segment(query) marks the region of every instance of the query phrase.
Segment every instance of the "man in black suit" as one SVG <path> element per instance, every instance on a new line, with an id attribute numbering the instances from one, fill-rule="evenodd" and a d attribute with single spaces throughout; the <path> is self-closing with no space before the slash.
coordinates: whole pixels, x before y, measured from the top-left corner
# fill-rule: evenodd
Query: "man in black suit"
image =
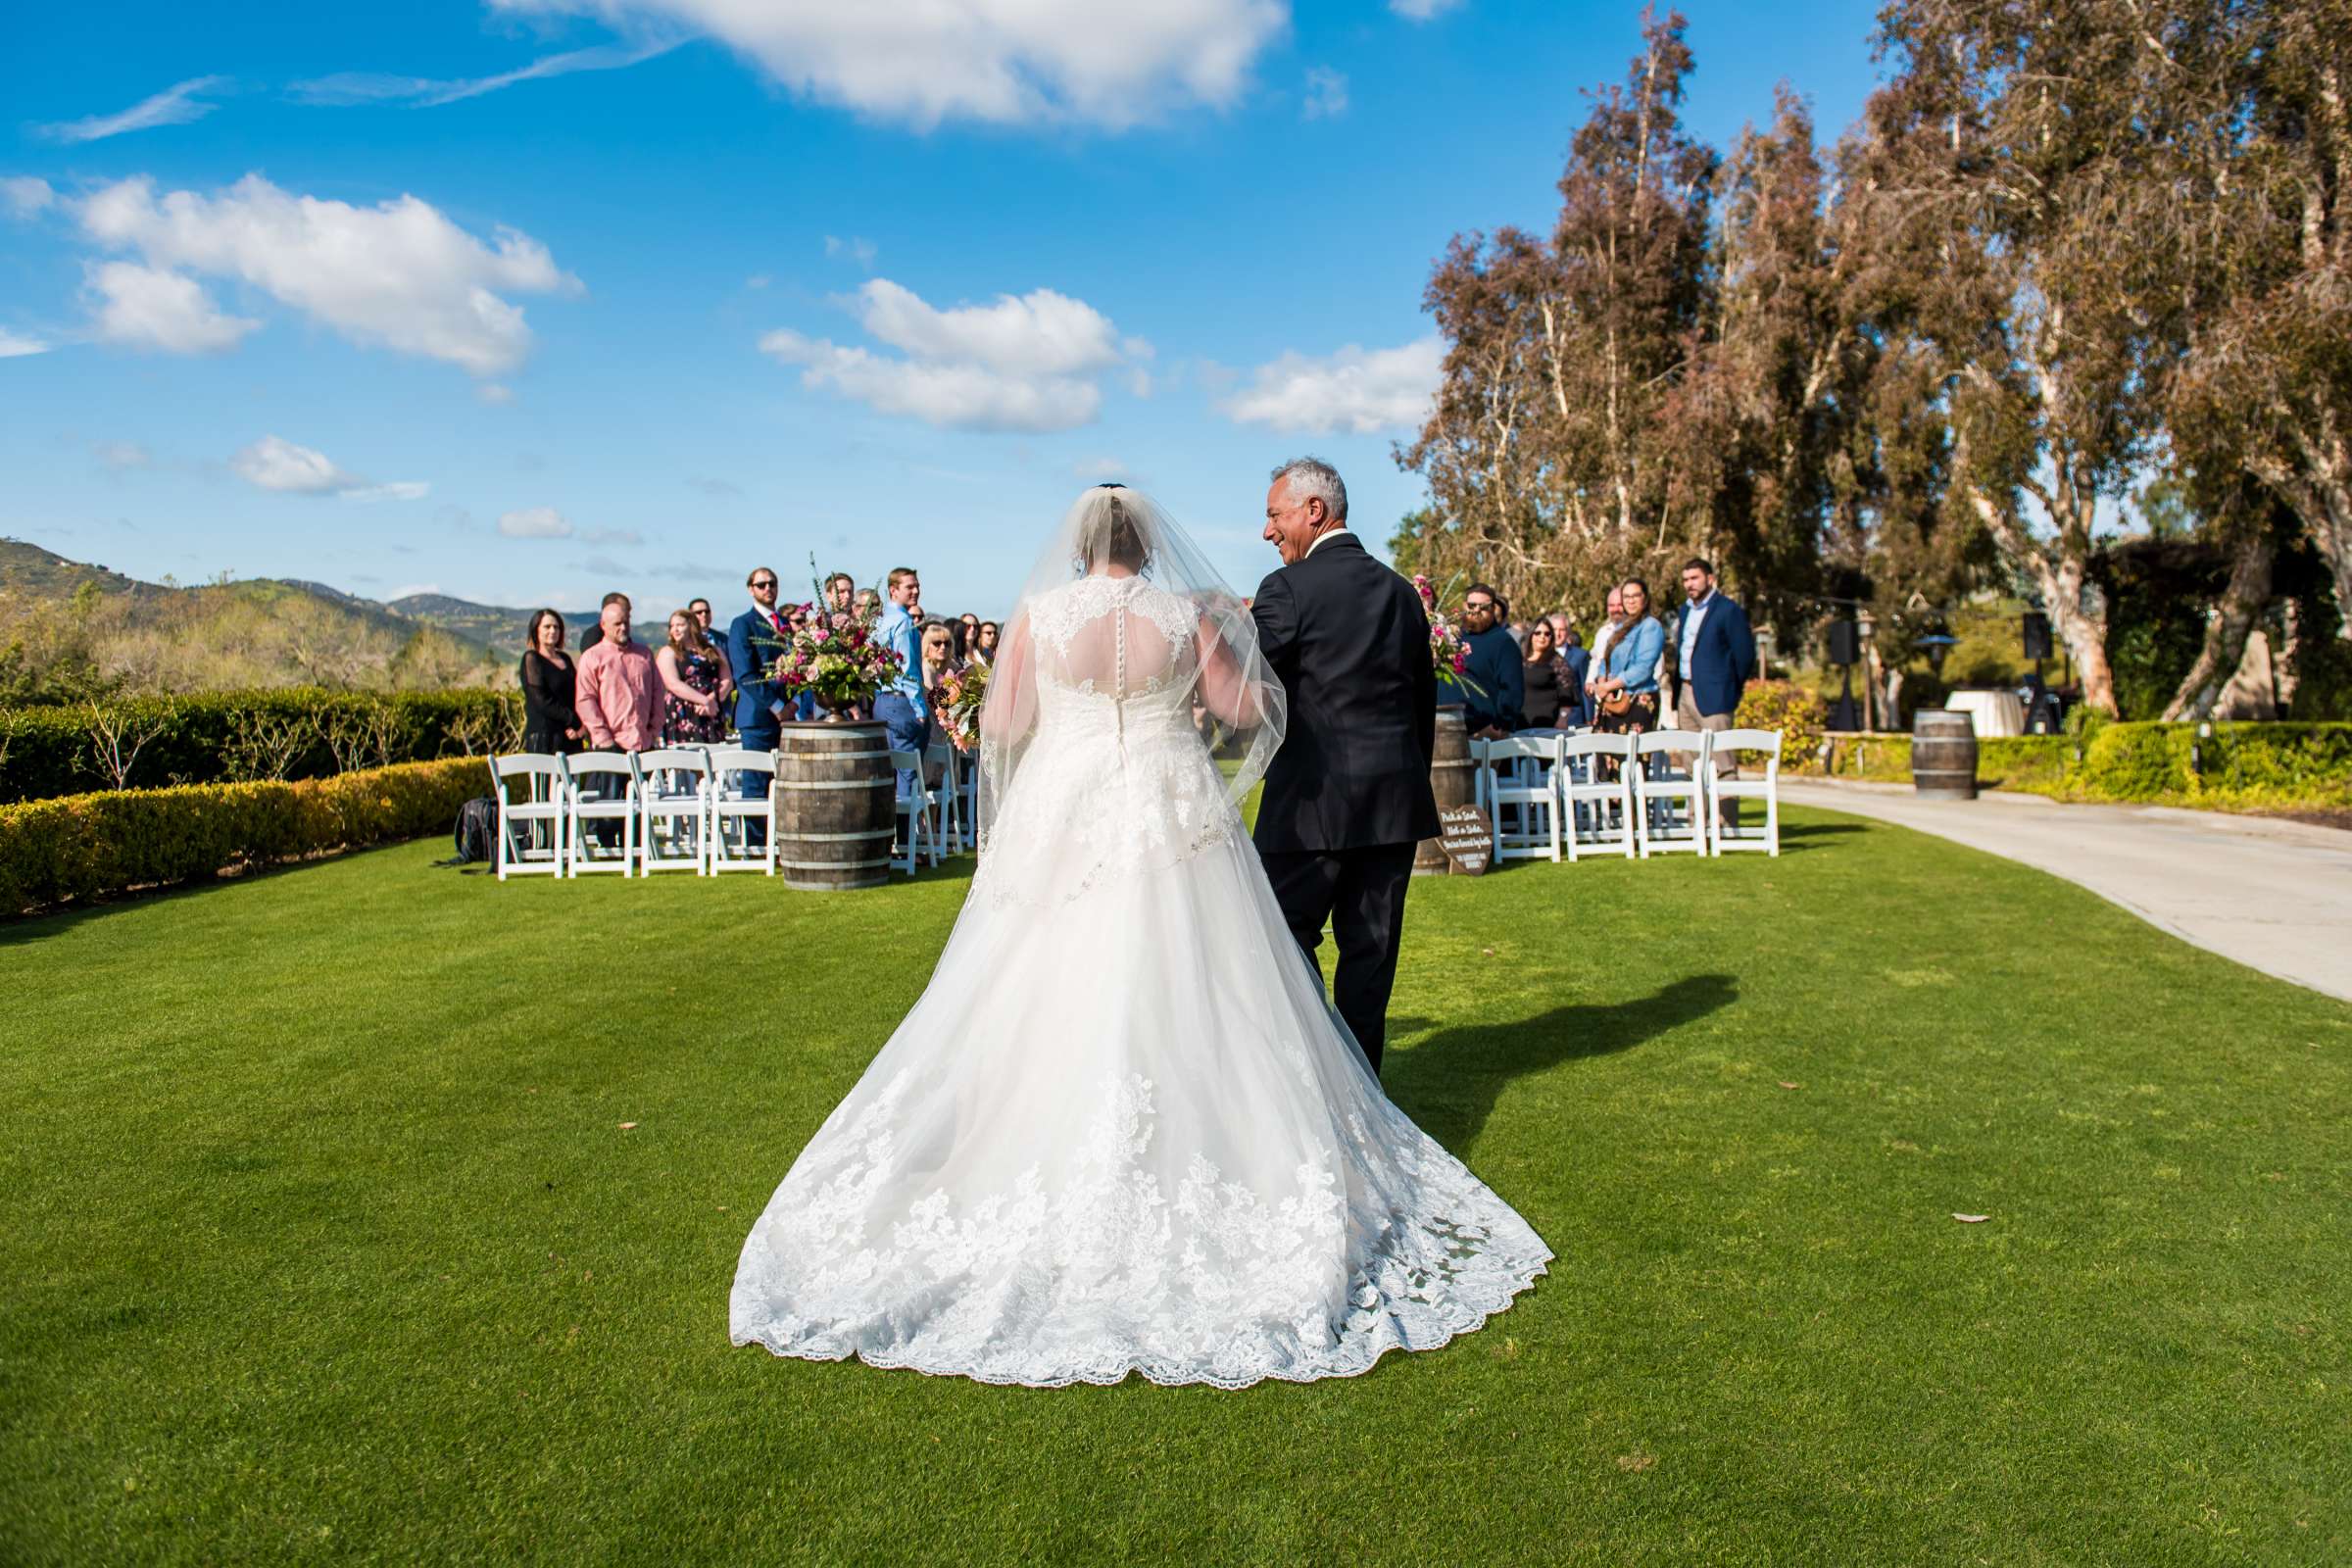
<path id="1" fill-rule="evenodd" d="M 1414 587 L 1367 553 L 1348 527 L 1345 484 L 1328 463 L 1300 457 L 1274 471 L 1262 537 L 1275 546 L 1285 564 L 1262 581 L 1252 606 L 1261 650 L 1286 690 L 1289 728 L 1267 772 L 1253 837 L 1287 922 L 1311 966 L 1327 922 L 1338 941 L 1334 1003 L 1377 1074 L 1415 846 L 1440 831 L 1430 773 L 1435 725 L 1435 681 L 1426 612 Z"/>

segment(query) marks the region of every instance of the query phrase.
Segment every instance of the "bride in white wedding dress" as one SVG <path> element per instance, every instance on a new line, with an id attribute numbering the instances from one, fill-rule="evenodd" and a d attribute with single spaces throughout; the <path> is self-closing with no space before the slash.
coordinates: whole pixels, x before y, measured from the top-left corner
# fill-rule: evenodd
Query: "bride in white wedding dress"
<path id="1" fill-rule="evenodd" d="M 1225 1387 L 1363 1373 L 1389 1349 L 1427 1349 L 1479 1326 L 1543 1272 L 1552 1253 L 1522 1218 L 1390 1102 L 1293 941 L 1236 808 L 1281 741 L 1284 703 L 1245 610 L 1160 510 L 1132 489 L 1090 489 L 1065 517 L 1005 634 L 982 718 L 985 841 L 977 874 L 925 993 L 792 1167 L 745 1243 L 731 1296 L 731 1339 L 777 1352 L 1039 1387 L 1147 1379 Z M 1197 703 L 1246 751 L 1236 776 L 1221 774 L 1194 721 Z"/>

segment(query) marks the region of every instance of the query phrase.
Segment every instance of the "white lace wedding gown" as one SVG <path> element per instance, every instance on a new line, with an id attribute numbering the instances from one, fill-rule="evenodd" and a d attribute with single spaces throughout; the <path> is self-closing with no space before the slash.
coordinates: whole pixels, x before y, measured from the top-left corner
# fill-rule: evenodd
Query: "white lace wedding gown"
<path id="1" fill-rule="evenodd" d="M 1431 1348 L 1477 1327 L 1542 1274 L 1552 1253 L 1524 1220 L 1388 1101 L 1300 957 L 1218 771 L 1189 719 L 1199 626 L 1185 601 L 1137 577 L 1089 576 L 1048 594 L 1032 608 L 1039 708 L 1036 735 L 926 992 L 790 1170 L 745 1244 L 731 1297 L 731 1339 L 778 1352 L 1033 1386 L 1116 1382 L 1135 1371 L 1159 1384 L 1244 1385 L 1363 1373 L 1387 1350 Z"/>

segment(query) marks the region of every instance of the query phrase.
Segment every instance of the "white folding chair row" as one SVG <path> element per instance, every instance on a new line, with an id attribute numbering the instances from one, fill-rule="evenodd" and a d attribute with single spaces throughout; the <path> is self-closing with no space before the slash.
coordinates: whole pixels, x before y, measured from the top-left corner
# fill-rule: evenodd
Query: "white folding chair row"
<path id="1" fill-rule="evenodd" d="M 972 824 L 976 780 L 976 765 L 948 741 L 932 741 L 925 749 L 926 767 L 937 767 L 940 781 L 932 785 L 926 771 L 924 783 L 934 802 L 934 850 L 956 855 L 976 848 L 977 834 Z"/>
<path id="2" fill-rule="evenodd" d="M 639 870 L 647 876 L 662 870 L 690 870 L 697 875 L 710 875 L 710 805 L 715 781 L 708 749 L 699 745 L 662 748 L 632 756 L 639 811 Z"/>
<path id="3" fill-rule="evenodd" d="M 1490 813 L 1494 859 L 1546 858 L 1557 863 L 1563 847 L 1557 786 L 1565 737 L 1556 731 L 1525 731 L 1503 739 L 1472 741 L 1471 750 L 1477 767 L 1475 796 Z M 1506 815 L 1506 810 L 1516 812 L 1515 824 Z"/>

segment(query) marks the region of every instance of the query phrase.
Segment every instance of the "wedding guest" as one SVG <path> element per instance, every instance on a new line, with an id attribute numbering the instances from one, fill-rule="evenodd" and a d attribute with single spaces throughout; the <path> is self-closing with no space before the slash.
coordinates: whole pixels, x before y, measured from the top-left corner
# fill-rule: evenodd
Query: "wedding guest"
<path id="1" fill-rule="evenodd" d="M 1756 653 L 1753 632 L 1742 607 L 1719 590 L 1712 564 L 1695 556 L 1686 564 L 1680 578 L 1688 600 L 1679 616 L 1673 641 L 1677 727 L 1703 732 L 1730 729 L 1744 686 L 1756 671 Z M 1731 769 L 1735 759 L 1728 755 L 1713 760 L 1718 778 Z M 1696 760 L 1690 754 L 1677 754 L 1678 764 L 1688 771 Z M 1731 825 L 1729 803 L 1724 808 L 1726 826 Z"/>
<path id="2" fill-rule="evenodd" d="M 729 662 L 737 682 L 734 715 L 739 747 L 752 752 L 774 752 L 780 740 L 780 721 L 792 710 L 772 679 L 772 667 L 787 635 L 788 622 L 778 609 L 779 579 L 771 567 L 758 566 L 746 578 L 752 605 L 732 620 L 726 637 Z M 740 799 L 757 800 L 770 793 L 771 774 L 746 769 L 736 773 L 736 786 Z M 765 847 L 765 826 L 756 819 L 745 819 L 746 851 Z"/>
<path id="3" fill-rule="evenodd" d="M 1490 585 L 1476 582 L 1465 593 L 1462 610 L 1463 643 L 1468 656 L 1468 683 L 1461 689 L 1469 731 L 1474 738 L 1501 739 L 1520 726 L 1523 692 L 1522 657 L 1518 645 L 1498 619 L 1504 612 L 1503 603 Z"/>
<path id="4" fill-rule="evenodd" d="M 604 640 L 581 654 L 576 663 L 576 710 L 594 749 L 634 752 L 651 749 L 660 742 L 662 688 L 650 652 L 630 638 L 631 603 L 625 595 L 614 592 L 604 597 L 600 617 Z"/>
<path id="5" fill-rule="evenodd" d="M 857 590 L 854 601 L 856 612 L 861 616 L 879 612 L 883 597 L 871 588 Z"/>
<path id="6" fill-rule="evenodd" d="M 921 752 L 927 728 L 928 697 L 920 678 L 921 651 L 916 614 L 920 594 L 920 575 L 912 567 L 898 567 L 889 572 L 886 583 L 889 602 L 880 618 L 875 638 L 900 656 L 901 674 L 875 694 L 872 717 L 884 724 L 892 749 Z M 902 795 L 911 794 L 915 780 L 910 770 L 900 770 L 899 788 Z"/>
<path id="7" fill-rule="evenodd" d="M 948 630 L 951 640 L 951 667 L 960 669 L 970 662 L 975 622 L 961 618 L 938 622 Z"/>
<path id="8" fill-rule="evenodd" d="M 1659 665 L 1665 646 L 1665 628 L 1649 614 L 1646 584 L 1639 578 L 1629 578 L 1621 585 L 1617 595 L 1624 621 L 1610 638 L 1601 675 L 1590 687 L 1599 708 L 1594 727 L 1609 733 L 1645 733 L 1659 726 Z"/>
<path id="9" fill-rule="evenodd" d="M 1565 615 L 1555 615 L 1550 619 L 1559 639 L 1559 655 L 1566 671 L 1560 722 L 1563 727 L 1586 727 L 1592 723 L 1591 702 L 1587 688 L 1591 675 L 1591 658 L 1575 628 L 1564 626 Z"/>
<path id="10" fill-rule="evenodd" d="M 1000 624 L 992 620 L 982 620 L 976 628 L 972 655 L 973 661 L 985 666 L 993 664 L 1001 634 Z"/>
<path id="11" fill-rule="evenodd" d="M 1546 618 L 1529 622 L 1524 650 L 1522 714 L 1525 728 L 1557 728 L 1563 724 L 1563 710 L 1573 703 L 1571 693 L 1578 690 L 1566 665 L 1556 650 L 1555 633 L 1550 621 Z"/>
<path id="12" fill-rule="evenodd" d="M 578 751 L 585 732 L 575 710 L 575 668 L 564 649 L 565 624 L 561 614 L 549 608 L 534 612 L 527 631 L 527 647 L 521 658 L 520 677 L 525 703 L 523 751 L 542 754 L 561 754 Z"/>
<path id="13" fill-rule="evenodd" d="M 942 738 L 936 719 L 936 692 L 948 674 L 958 666 L 955 647 L 957 622 L 934 618 L 924 622 L 921 628 L 921 668 L 919 678 L 925 697 L 925 747 Z"/>
<path id="14" fill-rule="evenodd" d="M 822 585 L 822 602 L 827 612 L 838 616 L 851 612 L 857 593 L 854 580 L 848 572 L 836 570 L 825 578 Z"/>
<path id="15" fill-rule="evenodd" d="M 688 610 L 673 611 L 667 621 L 667 643 L 654 658 L 664 695 L 662 740 L 666 744 L 713 744 L 723 740 L 727 729 L 719 691 L 726 661 L 707 637 L 700 620 Z"/>

